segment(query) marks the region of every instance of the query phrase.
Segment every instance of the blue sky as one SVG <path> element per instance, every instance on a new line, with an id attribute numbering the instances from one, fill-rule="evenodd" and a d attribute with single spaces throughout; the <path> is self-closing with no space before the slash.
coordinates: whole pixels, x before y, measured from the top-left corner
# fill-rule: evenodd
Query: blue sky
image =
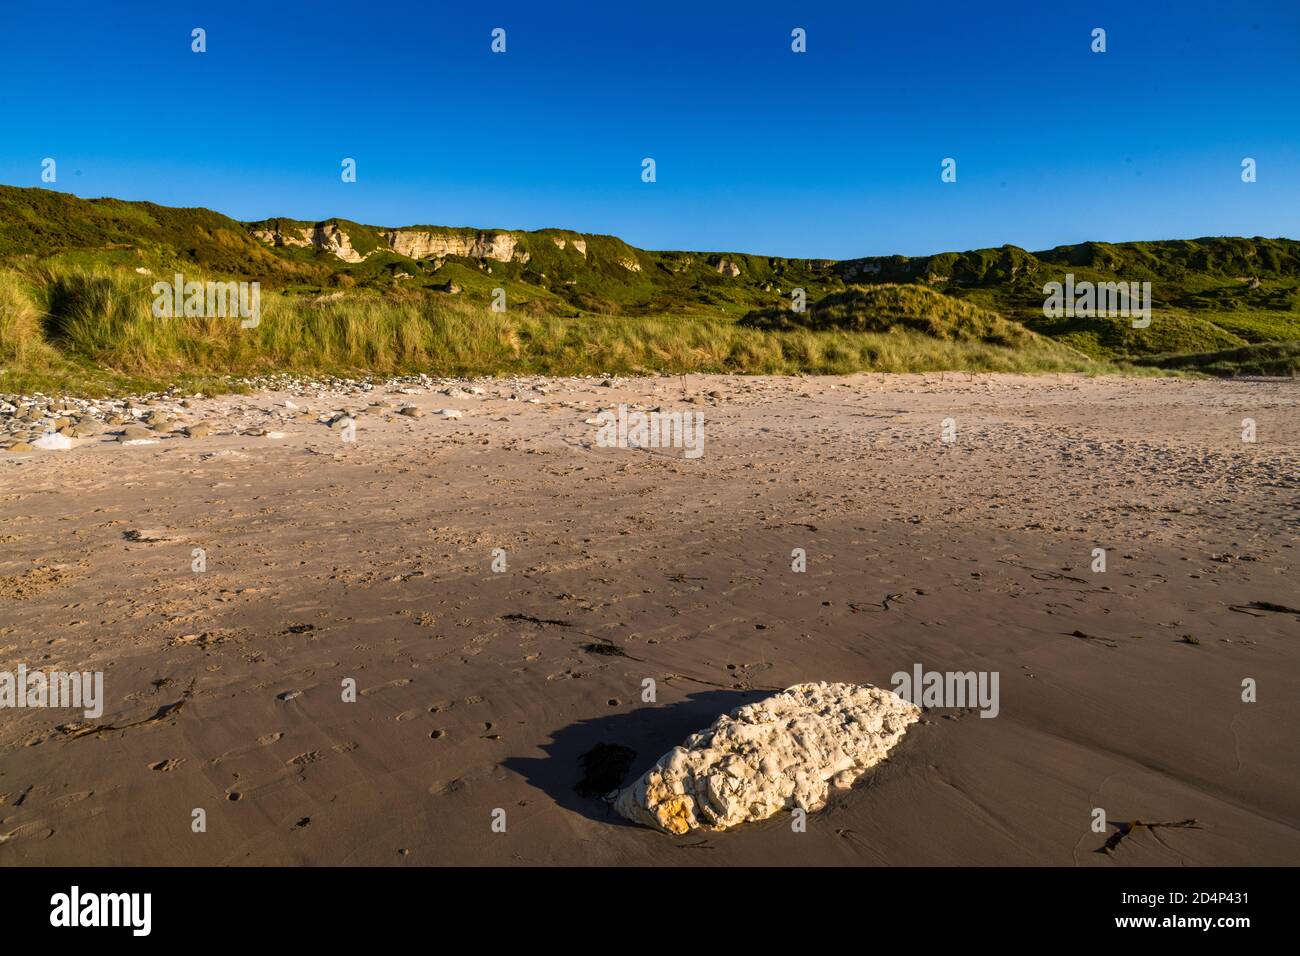
<path id="1" fill-rule="evenodd" d="M 835 258 L 894 253 L 914 255 L 1011 243 L 1033 249 L 1074 242 L 1232 235 L 1300 236 L 1300 4 L 1292 0 L 1213 2 L 1032 3 L 858 2 L 640 3 L 600 12 L 596 3 L 290 2 L 0 2 L 0 183 L 40 186 L 41 159 L 56 158 L 60 191 L 212 208 L 241 219 L 341 217 L 381 225 L 433 224 L 517 228 L 561 227 L 616 235 L 645 248 L 718 250 Z M 792 28 L 807 29 L 808 53 L 790 52 Z M 1107 53 L 1090 52 L 1092 28 L 1107 29 Z M 1255 157 L 1259 181 L 1241 183 L 1240 162 Z M 340 181 L 342 158 L 357 159 L 357 183 Z M 207 30 L 207 53 L 190 52 L 193 27 Z M 492 28 L 506 29 L 507 53 L 490 52 Z M 957 183 L 939 180 L 944 157 L 957 159 Z M 641 183 L 642 158 L 656 159 L 657 183 Z"/>

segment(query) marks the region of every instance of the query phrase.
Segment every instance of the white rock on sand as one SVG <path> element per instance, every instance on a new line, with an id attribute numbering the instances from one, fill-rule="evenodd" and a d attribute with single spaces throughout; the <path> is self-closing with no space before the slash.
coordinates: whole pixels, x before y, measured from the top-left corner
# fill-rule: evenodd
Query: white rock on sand
<path id="1" fill-rule="evenodd" d="M 32 443 L 32 447 L 44 450 L 67 450 L 73 447 L 73 441 L 68 437 L 64 435 L 55 433 L 47 433 Z"/>
<path id="2" fill-rule="evenodd" d="M 886 756 L 920 715 L 919 708 L 888 691 L 867 685 L 819 682 L 798 684 L 772 697 L 737 708 L 659 759 L 639 780 L 619 793 L 614 804 L 619 813 L 632 821 L 676 835 L 698 828 L 719 831 L 796 807 L 812 813 L 825 805 L 831 784 L 843 789 Z"/>

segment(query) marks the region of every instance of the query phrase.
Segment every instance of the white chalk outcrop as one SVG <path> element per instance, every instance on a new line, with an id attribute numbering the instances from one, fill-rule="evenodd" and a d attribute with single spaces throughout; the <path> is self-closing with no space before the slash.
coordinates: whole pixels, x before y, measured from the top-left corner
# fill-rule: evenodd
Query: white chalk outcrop
<path id="1" fill-rule="evenodd" d="M 274 247 L 308 247 L 313 246 L 313 230 L 308 228 L 292 227 L 283 227 L 278 225 L 273 228 L 252 230 L 252 234 L 256 239 Z"/>
<path id="2" fill-rule="evenodd" d="M 318 248 L 328 251 L 343 261 L 355 263 L 363 261 L 366 256 L 353 249 L 349 236 L 336 223 L 322 223 L 315 225 L 313 233 L 313 243 Z"/>
<path id="3" fill-rule="evenodd" d="M 577 239 L 569 239 L 565 237 L 553 236 L 552 240 L 560 250 L 564 250 L 568 245 L 585 257 L 587 253 L 587 248 L 585 240 Z"/>
<path id="4" fill-rule="evenodd" d="M 286 227 L 278 224 L 274 228 L 254 230 L 252 234 L 257 239 L 275 247 L 314 247 L 319 250 L 327 251 L 344 261 L 355 263 L 363 261 L 365 256 L 353 248 L 348 234 L 334 222 L 322 222 L 310 227 Z"/>
<path id="5" fill-rule="evenodd" d="M 724 258 L 716 257 L 709 262 L 718 273 L 727 277 L 737 277 L 741 274 L 741 270 L 738 264 L 731 260 Z"/>
<path id="6" fill-rule="evenodd" d="M 393 251 L 413 259 L 439 258 L 449 256 L 490 259 L 507 263 L 517 256 L 526 263 L 529 254 L 517 249 L 517 236 L 503 232 L 481 232 L 470 235 L 419 230 L 408 230 L 398 229 L 380 233 Z"/>
<path id="7" fill-rule="evenodd" d="M 392 251 L 413 259 L 437 259 L 453 256 L 509 262 L 515 260 L 526 264 L 531 258 L 530 254 L 519 246 L 519 236 L 506 232 L 491 231 L 468 234 L 427 230 L 393 229 L 379 231 L 379 236 Z M 274 247 L 312 247 L 332 254 L 344 261 L 352 263 L 363 261 L 370 253 L 363 254 L 354 249 L 346 231 L 335 222 L 321 222 L 308 227 L 275 223 L 269 228 L 254 229 L 251 234 L 257 239 Z"/>
<path id="8" fill-rule="evenodd" d="M 798 807 L 810 813 L 824 807 L 831 787 L 847 788 L 864 772 L 884 759 L 920 715 L 920 709 L 891 692 L 868 685 L 818 682 L 796 685 L 772 697 L 737 708 L 660 758 L 641 778 L 618 794 L 614 804 L 619 813 L 632 821 L 672 834 L 683 834 L 697 828 L 718 831 Z"/>

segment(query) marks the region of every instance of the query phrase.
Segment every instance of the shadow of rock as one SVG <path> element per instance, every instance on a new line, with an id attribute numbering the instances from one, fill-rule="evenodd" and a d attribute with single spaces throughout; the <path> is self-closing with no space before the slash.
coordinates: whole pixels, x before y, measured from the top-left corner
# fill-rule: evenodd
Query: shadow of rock
<path id="1" fill-rule="evenodd" d="M 527 782 L 545 793 L 565 809 L 580 813 L 590 819 L 615 825 L 636 826 L 620 816 L 601 799 L 581 796 L 577 788 L 584 775 L 582 756 L 600 744 L 614 744 L 636 751 L 629 770 L 620 785 L 625 786 L 635 780 L 671 748 L 683 742 L 689 734 L 706 728 L 720 715 L 742 705 L 769 697 L 771 692 L 718 690 L 695 693 L 671 705 L 645 705 L 629 713 L 611 714 L 576 722 L 552 734 L 552 742 L 543 747 L 548 756 L 539 758 L 510 757 L 501 765 L 522 775 Z"/>

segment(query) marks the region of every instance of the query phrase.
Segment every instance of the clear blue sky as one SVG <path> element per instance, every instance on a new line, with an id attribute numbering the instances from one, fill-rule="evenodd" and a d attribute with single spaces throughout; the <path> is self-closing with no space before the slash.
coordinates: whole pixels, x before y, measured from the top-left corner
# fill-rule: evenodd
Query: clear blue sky
<path id="1" fill-rule="evenodd" d="M 212 208 L 241 219 L 342 217 L 385 226 L 423 223 L 520 228 L 562 227 L 617 235 L 639 246 L 844 258 L 872 254 L 918 254 L 1012 243 L 1035 250 L 1069 242 L 1233 235 L 1300 236 L 1300 2 L 1293 0 L 951 3 L 943 0 L 833 3 L 644 2 L 601 12 L 595 0 L 516 3 L 224 1 L 212 3 L 0 0 L 0 183 L 38 186 L 42 158 L 56 158 L 60 191 Z M 1242 184 L 1239 164 L 1246 155 L 1258 161 L 1258 183 Z M 808 30 L 808 53 L 789 51 L 794 26 Z M 1089 52 L 1093 27 L 1106 28 L 1108 53 Z M 489 52 L 493 27 L 507 29 L 507 53 Z M 358 182 L 340 182 L 342 158 L 358 160 Z M 208 53 L 190 52 L 193 27 L 206 28 Z M 957 184 L 939 181 L 944 157 L 957 159 Z M 656 159 L 658 182 L 641 183 L 641 159 Z"/>

